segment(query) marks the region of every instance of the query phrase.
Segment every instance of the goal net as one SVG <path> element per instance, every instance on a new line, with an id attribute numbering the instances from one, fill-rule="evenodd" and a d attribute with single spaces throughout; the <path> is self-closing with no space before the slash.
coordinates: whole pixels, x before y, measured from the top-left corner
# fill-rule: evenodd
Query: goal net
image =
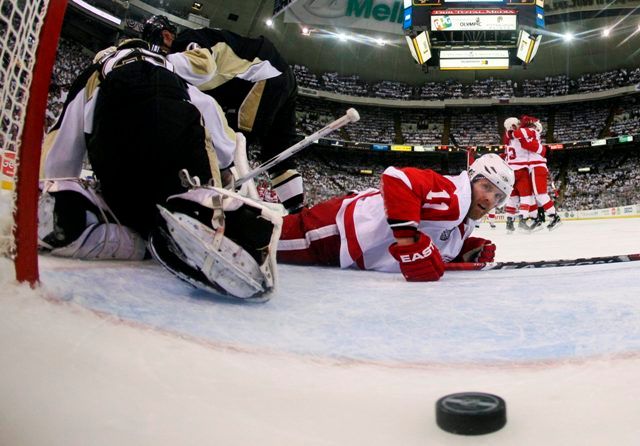
<path id="1" fill-rule="evenodd" d="M 2 106 L 0 132 L 0 254 L 15 261 L 16 279 L 35 283 L 38 279 L 37 250 L 37 210 L 38 190 L 37 185 L 47 96 L 58 40 L 66 6 L 68 0 L 0 0 L 0 102 Z"/>

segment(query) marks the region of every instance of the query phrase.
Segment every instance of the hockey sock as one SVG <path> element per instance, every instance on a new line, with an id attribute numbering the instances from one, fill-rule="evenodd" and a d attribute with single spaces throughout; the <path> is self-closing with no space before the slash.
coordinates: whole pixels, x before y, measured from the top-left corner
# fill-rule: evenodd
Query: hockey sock
<path id="1" fill-rule="evenodd" d="M 280 201 L 288 211 L 290 213 L 297 213 L 303 208 L 304 202 L 303 182 L 300 174 L 295 169 L 289 169 L 284 171 L 275 172 L 270 175 L 273 187 Z"/>

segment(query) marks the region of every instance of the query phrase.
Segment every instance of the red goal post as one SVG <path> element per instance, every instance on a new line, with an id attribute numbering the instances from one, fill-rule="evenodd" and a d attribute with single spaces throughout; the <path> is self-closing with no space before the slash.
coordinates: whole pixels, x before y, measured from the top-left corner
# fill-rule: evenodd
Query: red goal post
<path id="1" fill-rule="evenodd" d="M 34 284 L 39 280 L 37 252 L 37 223 L 38 183 L 41 148 L 44 130 L 47 99 L 50 81 L 67 0 L 0 0 L 0 97 L 2 105 L 2 117 L 0 123 L 0 135 L 2 163 L 1 187 L 12 192 L 8 207 L 2 211 L 2 231 L 0 235 L 0 253 L 14 260 L 17 280 Z"/>

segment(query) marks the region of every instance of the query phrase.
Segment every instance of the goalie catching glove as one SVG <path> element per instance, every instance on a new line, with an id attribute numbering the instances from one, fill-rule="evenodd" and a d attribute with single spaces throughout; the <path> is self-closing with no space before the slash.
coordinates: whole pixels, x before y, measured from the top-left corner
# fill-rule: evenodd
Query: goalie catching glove
<path id="1" fill-rule="evenodd" d="M 471 262 L 488 263 L 493 262 L 495 257 L 496 245 L 489 240 L 475 237 L 469 237 L 463 242 L 463 246 L 459 255 L 454 260 L 454 262 Z"/>
<path id="2" fill-rule="evenodd" d="M 421 232 L 416 233 L 417 240 L 413 243 L 408 245 L 398 245 L 398 243 L 394 243 L 389 247 L 389 251 L 394 258 L 399 262 L 401 272 L 407 281 L 437 281 L 444 273 L 444 264 L 438 249 L 433 243 L 429 236 Z"/>

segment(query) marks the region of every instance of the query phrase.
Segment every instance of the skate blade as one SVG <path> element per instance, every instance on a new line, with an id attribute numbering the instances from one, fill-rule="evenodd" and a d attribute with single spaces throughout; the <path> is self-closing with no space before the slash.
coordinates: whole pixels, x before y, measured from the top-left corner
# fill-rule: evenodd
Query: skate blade
<path id="1" fill-rule="evenodd" d="M 562 221 L 560 221 L 553 226 L 554 227 L 548 228 L 547 228 L 550 232 L 553 231 L 558 228 L 558 227 L 562 225 Z"/>

